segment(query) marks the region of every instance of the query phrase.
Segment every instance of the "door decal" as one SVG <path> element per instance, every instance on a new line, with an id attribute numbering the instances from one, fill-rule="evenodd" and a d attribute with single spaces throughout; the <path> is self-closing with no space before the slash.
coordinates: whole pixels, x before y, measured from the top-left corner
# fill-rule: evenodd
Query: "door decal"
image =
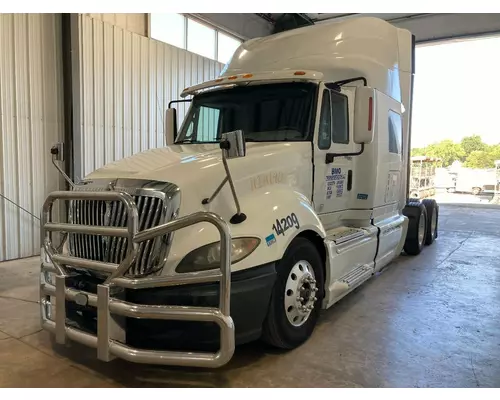
<path id="1" fill-rule="evenodd" d="M 326 198 L 327 200 L 331 199 L 335 190 L 335 197 L 342 197 L 344 192 L 344 183 L 346 179 L 346 174 L 342 172 L 342 168 L 335 167 L 330 170 L 330 174 L 326 176 Z"/>
<path id="2" fill-rule="evenodd" d="M 386 186 L 385 199 L 385 203 L 390 203 L 396 201 L 397 201 L 399 192 L 398 193 L 399 185 L 399 171 L 390 171 L 388 175 L 387 185 Z"/>

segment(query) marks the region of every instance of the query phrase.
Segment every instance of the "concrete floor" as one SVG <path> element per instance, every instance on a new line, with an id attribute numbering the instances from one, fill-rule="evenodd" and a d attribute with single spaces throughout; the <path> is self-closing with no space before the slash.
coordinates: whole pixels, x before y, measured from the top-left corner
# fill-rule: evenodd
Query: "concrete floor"
<path id="1" fill-rule="evenodd" d="M 320 323 L 311 340 L 296 350 L 286 353 L 277 352 L 259 343 L 238 347 L 232 361 L 221 370 L 201 370 L 134 365 L 120 360 L 104 363 L 95 360 L 95 351 L 75 344 L 67 349 L 52 344 L 49 335 L 38 327 L 38 259 L 28 259 L 0 264 L 0 387 L 316 387 L 500 387 L 500 209 L 490 209 L 441 206 L 439 240 L 417 257 L 400 257 L 386 270 L 349 295 L 331 309 L 324 312 Z"/>

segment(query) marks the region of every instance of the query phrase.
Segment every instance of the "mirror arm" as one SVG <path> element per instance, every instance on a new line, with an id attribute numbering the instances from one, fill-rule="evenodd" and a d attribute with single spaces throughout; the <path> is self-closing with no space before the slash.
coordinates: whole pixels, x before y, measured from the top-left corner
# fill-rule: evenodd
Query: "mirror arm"
<path id="1" fill-rule="evenodd" d="M 170 106 L 174 103 L 181 103 L 190 102 L 193 100 L 191 99 L 182 99 L 180 100 L 173 100 L 168 103 L 168 108 L 173 108 Z"/>
<path id="2" fill-rule="evenodd" d="M 361 142 L 361 147 L 359 151 L 358 152 L 348 153 L 327 153 L 325 157 L 325 164 L 329 164 L 333 162 L 335 157 L 339 157 L 344 156 L 344 157 L 349 156 L 356 156 L 361 155 L 364 151 L 365 144 Z"/>
<path id="3" fill-rule="evenodd" d="M 211 203 L 221 190 L 228 180 L 227 176 L 226 176 L 221 183 L 217 188 L 210 198 L 206 198 L 202 200 L 202 204 L 207 205 Z"/>
<path id="4" fill-rule="evenodd" d="M 367 79 L 363 76 L 358 76 L 360 77 L 356 77 L 343 80 L 337 81 L 331 84 L 332 87 L 335 87 L 340 88 L 340 87 L 349 83 L 355 82 L 358 81 L 363 81 L 363 84 L 366 88 L 367 84 Z"/>
<path id="5" fill-rule="evenodd" d="M 229 181 L 229 183 L 237 211 L 236 214 L 231 217 L 230 222 L 233 224 L 237 224 L 245 221 L 247 217 L 244 213 L 241 213 L 241 209 L 234 185 L 227 162 L 226 156 L 224 151 L 222 153 L 222 160 L 223 164 L 226 174 L 226 176 L 221 183 L 217 188 L 210 198 L 206 198 L 202 200 L 202 204 L 206 205 L 210 204 L 219 193 L 225 184 Z M 230 142 L 226 140 L 220 143 L 220 147 L 222 150 L 228 150 L 230 147 Z"/>
<path id="6" fill-rule="evenodd" d="M 74 189 L 76 185 L 60 166 L 56 163 L 56 160 L 59 154 L 59 150 L 57 146 L 58 145 L 56 145 L 51 148 L 52 162 L 52 163 L 72 189 Z"/>

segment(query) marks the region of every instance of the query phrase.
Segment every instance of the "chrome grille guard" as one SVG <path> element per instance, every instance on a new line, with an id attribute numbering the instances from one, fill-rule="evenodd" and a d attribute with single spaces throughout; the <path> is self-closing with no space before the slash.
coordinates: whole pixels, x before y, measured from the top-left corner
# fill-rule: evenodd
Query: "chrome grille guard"
<path id="1" fill-rule="evenodd" d="M 209 212 L 199 212 L 138 232 L 138 211 L 132 195 L 121 191 L 58 191 L 50 194 L 43 205 L 41 224 L 42 254 L 46 255 L 42 260 L 40 285 L 41 307 L 41 323 L 43 328 L 55 334 L 57 343 L 64 344 L 67 338 L 97 349 L 97 357 L 103 361 L 109 361 L 116 357 L 138 363 L 217 368 L 225 364 L 232 358 L 235 346 L 234 337 L 234 324 L 230 315 L 231 255 L 231 238 L 228 225 L 220 216 Z M 203 271 L 169 276 L 130 278 L 124 276 L 136 257 L 140 243 L 201 222 L 211 223 L 218 229 L 221 240 L 220 270 Z M 173 320 L 213 322 L 220 327 L 220 350 L 214 353 L 179 351 L 162 351 L 138 349 L 123 344 L 125 331 L 112 316 L 122 317 Z M 218 281 L 220 285 L 219 307 L 204 307 L 134 304 L 111 296 L 112 287 L 138 289 Z M 102 227 L 52 222 L 52 209 L 55 200 L 87 200 L 120 201 L 127 210 L 129 215 L 127 227 Z M 115 264 L 62 255 L 63 244 L 54 249 L 52 238 L 53 232 L 70 233 L 89 233 L 110 236 L 126 237 L 128 245 L 126 256 L 120 264 Z M 66 325 L 66 300 L 97 308 L 97 336 Z M 97 286 L 97 294 L 81 291 L 66 286 L 66 278 L 71 276 L 67 266 L 109 273 L 107 279 Z M 46 272 L 55 273 L 55 286 L 46 280 Z M 50 298 L 55 298 L 55 319 L 53 319 L 53 305 Z"/>

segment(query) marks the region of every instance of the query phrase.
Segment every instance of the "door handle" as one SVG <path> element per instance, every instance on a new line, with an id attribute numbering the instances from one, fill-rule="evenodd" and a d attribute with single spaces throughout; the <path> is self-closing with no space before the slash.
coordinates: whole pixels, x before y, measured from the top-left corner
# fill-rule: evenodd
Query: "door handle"
<path id="1" fill-rule="evenodd" d="M 352 170 L 348 170 L 348 174 L 347 187 L 347 191 L 351 191 L 352 187 Z"/>

